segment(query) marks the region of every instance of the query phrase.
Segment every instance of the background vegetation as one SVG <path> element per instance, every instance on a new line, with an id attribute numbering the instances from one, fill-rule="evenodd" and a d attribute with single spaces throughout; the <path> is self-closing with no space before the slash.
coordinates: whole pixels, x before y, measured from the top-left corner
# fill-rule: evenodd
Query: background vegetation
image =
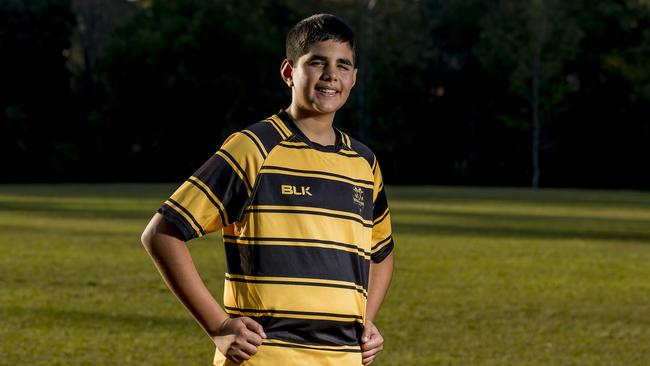
<path id="1" fill-rule="evenodd" d="M 229 133 L 268 116 L 289 104 L 288 92 L 280 80 L 278 68 L 284 56 L 284 35 L 296 21 L 319 11 L 339 14 L 357 31 L 360 80 L 348 104 L 337 116 L 336 123 L 373 148 L 381 160 L 388 183 L 399 184 L 492 185 L 566 187 L 650 188 L 650 85 L 650 3 L 646 0 L 561 1 L 557 0 L 380 1 L 214 0 L 146 1 L 103 0 L 1 0 L 0 7 L 0 154 L 5 157 L 2 182 L 121 181 L 180 181 L 214 152 Z"/>

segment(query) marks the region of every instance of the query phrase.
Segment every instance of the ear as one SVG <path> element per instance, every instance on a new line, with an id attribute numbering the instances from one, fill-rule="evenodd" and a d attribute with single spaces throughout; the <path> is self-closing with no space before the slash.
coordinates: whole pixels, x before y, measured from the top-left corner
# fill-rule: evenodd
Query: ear
<path id="1" fill-rule="evenodd" d="M 351 89 L 356 83 L 358 68 L 355 67 L 353 70 L 352 82 Z"/>
<path id="2" fill-rule="evenodd" d="M 293 85 L 293 65 L 291 60 L 285 58 L 282 63 L 280 69 L 280 73 L 282 78 L 287 85 L 290 89 Z"/>

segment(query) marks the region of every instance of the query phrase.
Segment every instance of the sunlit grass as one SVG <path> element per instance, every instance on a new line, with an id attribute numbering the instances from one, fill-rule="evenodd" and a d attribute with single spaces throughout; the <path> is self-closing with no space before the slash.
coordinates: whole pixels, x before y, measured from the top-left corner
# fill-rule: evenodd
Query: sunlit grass
<path id="1" fill-rule="evenodd" d="M 376 365 L 650 365 L 650 193 L 606 191 L 392 187 L 388 190 L 396 241 L 396 271 L 390 292 L 376 322 L 386 338 L 386 348 Z M 164 285 L 139 241 L 140 233 L 157 207 L 172 192 L 176 185 L 112 185 L 0 186 L 0 365 L 210 365 L 213 353 L 212 343 Z M 191 241 L 189 247 L 202 276 L 217 299 L 221 300 L 224 263 L 219 234 Z"/>

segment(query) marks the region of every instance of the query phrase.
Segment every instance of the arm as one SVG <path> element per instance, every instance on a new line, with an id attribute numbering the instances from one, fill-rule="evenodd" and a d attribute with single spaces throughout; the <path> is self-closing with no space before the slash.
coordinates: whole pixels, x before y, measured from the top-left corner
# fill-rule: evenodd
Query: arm
<path id="1" fill-rule="evenodd" d="M 366 311 L 366 319 L 373 322 L 376 315 L 377 314 L 387 292 L 392 278 L 393 267 L 394 263 L 394 253 L 390 253 L 381 263 L 375 263 L 371 262 L 370 267 L 369 285 L 368 296 Z"/>
<path id="2" fill-rule="evenodd" d="M 256 346 L 260 345 L 265 335 L 260 325 L 249 318 L 245 317 L 231 319 L 220 306 L 208 290 L 199 275 L 184 241 L 180 237 L 174 226 L 167 221 L 162 215 L 156 213 L 145 229 L 141 237 L 141 241 L 161 275 L 164 281 L 170 289 L 189 311 L 199 324 L 210 337 L 221 353 L 235 362 L 239 362 L 249 359 L 256 351 Z"/>
<path id="3" fill-rule="evenodd" d="M 366 309 L 366 321 L 362 338 L 362 361 L 364 366 L 370 365 L 378 354 L 383 350 L 384 339 L 383 338 L 374 324 L 374 319 L 381 305 L 389 287 L 392 276 L 394 261 L 394 254 L 392 251 L 382 262 L 378 263 L 371 262 L 369 284 L 368 297 Z"/>

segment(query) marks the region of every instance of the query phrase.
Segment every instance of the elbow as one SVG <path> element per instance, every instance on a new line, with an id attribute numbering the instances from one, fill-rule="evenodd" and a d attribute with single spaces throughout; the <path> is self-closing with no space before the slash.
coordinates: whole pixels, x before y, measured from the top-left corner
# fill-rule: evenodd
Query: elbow
<path id="1" fill-rule="evenodd" d="M 152 242 L 152 238 L 153 236 L 149 229 L 149 227 L 147 227 L 142 233 L 140 239 L 141 242 L 144 248 L 148 251 L 150 251 Z"/>

